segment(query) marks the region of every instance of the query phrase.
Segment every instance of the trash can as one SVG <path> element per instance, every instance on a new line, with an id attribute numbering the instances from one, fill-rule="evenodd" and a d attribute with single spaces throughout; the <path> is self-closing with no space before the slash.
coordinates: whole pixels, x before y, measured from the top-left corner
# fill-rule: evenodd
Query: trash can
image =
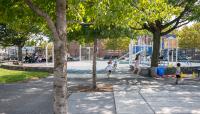
<path id="1" fill-rule="evenodd" d="M 164 70 L 166 70 L 162 67 L 158 67 L 157 70 L 157 75 L 158 75 L 162 77 L 164 74 Z"/>

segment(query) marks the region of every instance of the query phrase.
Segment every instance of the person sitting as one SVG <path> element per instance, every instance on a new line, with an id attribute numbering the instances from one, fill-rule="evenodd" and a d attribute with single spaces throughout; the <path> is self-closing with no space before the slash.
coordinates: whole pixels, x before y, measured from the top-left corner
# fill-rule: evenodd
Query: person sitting
<path id="1" fill-rule="evenodd" d="M 29 61 L 29 57 L 26 55 L 24 59 L 25 59 L 25 63 L 28 63 Z"/>

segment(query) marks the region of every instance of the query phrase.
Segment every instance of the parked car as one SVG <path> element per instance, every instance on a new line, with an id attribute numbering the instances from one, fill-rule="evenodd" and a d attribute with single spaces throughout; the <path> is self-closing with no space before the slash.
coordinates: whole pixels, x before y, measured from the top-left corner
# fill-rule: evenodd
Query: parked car
<path id="1" fill-rule="evenodd" d="M 118 56 L 106 55 L 105 55 L 103 59 L 115 59 L 120 57 Z"/>

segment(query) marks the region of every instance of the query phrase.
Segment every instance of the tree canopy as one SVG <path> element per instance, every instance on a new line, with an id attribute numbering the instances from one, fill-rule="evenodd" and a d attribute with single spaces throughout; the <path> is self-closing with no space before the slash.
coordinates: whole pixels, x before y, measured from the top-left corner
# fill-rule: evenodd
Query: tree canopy
<path id="1" fill-rule="evenodd" d="M 195 48 L 200 49 L 200 23 L 196 23 L 190 26 L 183 27 L 181 30 L 177 31 L 176 32 L 177 37 L 178 35 L 179 47 L 182 48 L 186 48 L 190 49 Z"/>
<path id="2" fill-rule="evenodd" d="M 103 18 L 103 21 L 107 24 L 114 24 L 123 26 L 128 27 L 135 30 L 146 30 L 152 33 L 153 35 L 153 52 L 152 56 L 151 65 L 152 67 L 156 67 L 158 66 L 158 62 L 160 46 L 160 40 L 161 36 L 165 35 L 171 32 L 175 29 L 187 24 L 191 21 L 197 19 L 197 14 L 199 13 L 200 5 L 200 1 L 198 0 L 152 0 L 154 1 L 146 0 L 117 0 L 119 1 L 113 0 L 107 0 L 105 4 L 103 5 L 102 9 L 106 9 L 106 13 L 103 14 L 108 18 Z"/>
<path id="3" fill-rule="evenodd" d="M 105 39 L 103 42 L 103 44 L 105 48 L 105 49 L 112 50 L 129 51 L 128 50 L 129 45 L 130 43 L 130 38 L 126 37 L 122 38 L 110 39 Z"/>

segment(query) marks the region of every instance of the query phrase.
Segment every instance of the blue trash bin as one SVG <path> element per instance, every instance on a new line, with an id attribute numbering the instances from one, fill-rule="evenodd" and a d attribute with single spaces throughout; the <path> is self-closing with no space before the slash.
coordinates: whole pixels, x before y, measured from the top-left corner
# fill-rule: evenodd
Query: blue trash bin
<path id="1" fill-rule="evenodd" d="M 162 67 L 158 67 L 157 70 L 157 75 L 158 75 L 162 77 L 164 74 L 164 70 L 166 70 Z"/>

